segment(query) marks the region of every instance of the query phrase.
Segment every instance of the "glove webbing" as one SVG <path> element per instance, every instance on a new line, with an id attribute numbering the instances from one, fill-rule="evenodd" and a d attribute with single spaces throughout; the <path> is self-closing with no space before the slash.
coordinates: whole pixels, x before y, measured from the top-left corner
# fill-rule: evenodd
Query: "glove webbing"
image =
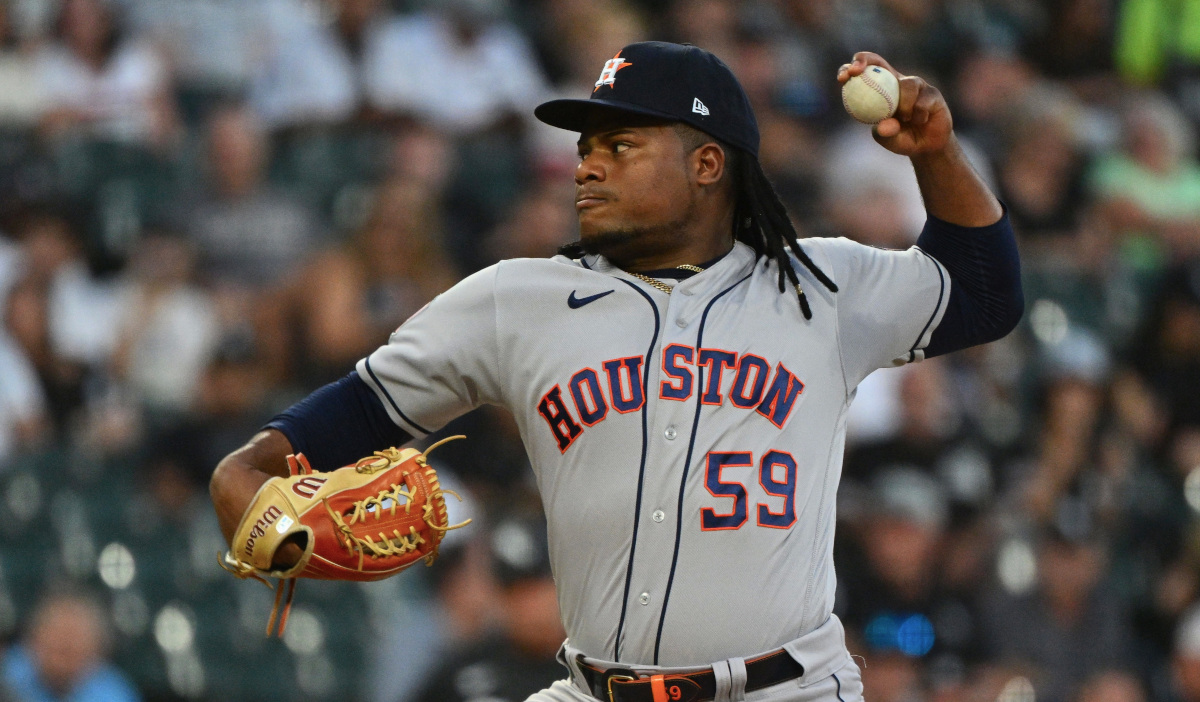
<path id="1" fill-rule="evenodd" d="M 377 544 L 368 536 L 364 540 L 355 536 L 349 527 L 372 514 L 379 520 L 384 509 L 389 509 L 393 515 L 403 496 L 405 512 L 410 512 L 413 493 L 394 483 L 390 488 L 356 502 L 348 525 L 328 504 L 327 500 L 321 501 L 345 539 L 344 544 L 352 553 L 356 545 L 359 555 L 359 571 L 363 568 L 364 556 L 368 548 L 374 556 L 401 555 L 417 549 L 425 540 L 412 526 L 409 535 L 402 535 L 394 529 L 395 542 L 391 540 L 381 531 L 379 535 L 381 543 Z M 252 567 L 236 559 L 230 563 L 218 553 L 218 562 L 221 567 L 237 577 L 254 579 L 275 591 L 275 598 L 265 635 L 270 637 L 278 620 L 277 636 L 283 636 L 290 613 L 296 587 L 296 578 L 280 578 L 274 587 Z M 463 527 L 472 522 L 469 518 L 458 524 L 442 527 L 436 524 L 432 504 L 425 503 L 422 518 L 431 529 L 444 532 Z M 287 456 L 290 473 L 310 475 L 316 472 L 303 454 Z M 428 471 L 429 483 L 435 495 L 451 494 L 462 502 L 461 496 L 455 491 L 441 488 L 436 472 Z M 418 458 L 418 463 L 424 467 L 428 455 L 435 449 L 446 442 L 466 437 L 459 435 L 445 438 L 428 447 Z M 361 472 L 373 472 L 369 457 L 359 461 L 354 468 Z M 437 547 L 423 558 L 427 566 L 431 566 L 436 559 L 438 551 Z M 376 452 L 376 457 L 390 458 L 385 452 Z M 389 499 L 392 503 L 385 508 L 384 502 Z"/>

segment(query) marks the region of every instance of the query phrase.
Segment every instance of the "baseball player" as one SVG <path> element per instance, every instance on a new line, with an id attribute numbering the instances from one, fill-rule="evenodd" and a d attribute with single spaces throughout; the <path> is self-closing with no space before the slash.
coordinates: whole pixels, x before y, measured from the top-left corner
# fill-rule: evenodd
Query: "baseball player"
<path id="1" fill-rule="evenodd" d="M 285 455 L 302 450 L 317 471 L 342 465 L 367 452 L 426 435 L 483 402 L 506 406 L 516 417 L 546 509 L 551 562 L 567 639 L 560 653 L 568 678 L 531 697 L 534 702 L 741 700 L 859 700 L 862 694 L 858 669 L 846 650 L 842 625 L 832 613 L 835 588 L 832 549 L 846 414 L 860 380 L 877 368 L 909 362 L 1000 338 L 1014 327 L 1023 310 L 1016 246 L 1004 210 L 963 156 L 942 94 L 918 77 L 903 77 L 897 114 L 874 127 L 881 146 L 910 157 L 930 216 L 916 247 L 903 251 L 879 250 L 841 239 L 798 239 L 759 163 L 759 132 L 747 96 L 724 62 L 696 46 L 647 42 L 628 45 L 605 63 L 590 98 L 548 101 L 534 112 L 545 123 L 580 133 L 575 177 L 580 243 L 555 259 L 506 260 L 465 279 L 409 319 L 352 373 L 299 402 L 219 465 L 211 484 L 214 502 L 227 537 L 263 480 L 286 473 Z M 842 83 L 872 65 L 893 69 L 876 54 L 859 53 L 837 73 Z M 294 556 L 285 545 L 275 558 L 283 566 Z"/>

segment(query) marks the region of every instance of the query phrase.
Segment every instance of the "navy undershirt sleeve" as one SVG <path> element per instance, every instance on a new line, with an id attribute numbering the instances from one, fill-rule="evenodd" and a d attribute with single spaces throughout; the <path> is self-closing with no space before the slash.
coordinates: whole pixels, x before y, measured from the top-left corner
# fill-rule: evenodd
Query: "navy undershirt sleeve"
<path id="1" fill-rule="evenodd" d="M 999 222 L 983 227 L 961 227 L 930 216 L 916 244 L 945 267 L 951 280 L 951 290 L 946 310 L 925 351 L 927 358 L 996 340 L 1006 335 L 1017 325 L 1024 311 L 1024 298 L 1021 286 L 1019 256 L 1012 227 L 1006 210 Z"/>
<path id="2" fill-rule="evenodd" d="M 356 370 L 346 376 L 315 391 L 272 419 L 264 428 L 273 428 L 284 434 L 296 453 L 304 453 L 313 468 L 319 471 L 329 471 L 352 463 L 381 449 L 404 444 L 412 438 L 392 421 L 377 396 L 358 375 Z"/>

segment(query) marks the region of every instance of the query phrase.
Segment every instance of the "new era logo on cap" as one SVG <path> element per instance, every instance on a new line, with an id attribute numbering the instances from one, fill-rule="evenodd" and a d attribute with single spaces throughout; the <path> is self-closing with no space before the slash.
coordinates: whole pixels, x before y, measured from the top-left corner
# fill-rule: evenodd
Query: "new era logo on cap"
<path id="1" fill-rule="evenodd" d="M 693 99 L 692 112 L 705 116 L 709 116 L 710 112 L 706 105 L 697 97 Z"/>

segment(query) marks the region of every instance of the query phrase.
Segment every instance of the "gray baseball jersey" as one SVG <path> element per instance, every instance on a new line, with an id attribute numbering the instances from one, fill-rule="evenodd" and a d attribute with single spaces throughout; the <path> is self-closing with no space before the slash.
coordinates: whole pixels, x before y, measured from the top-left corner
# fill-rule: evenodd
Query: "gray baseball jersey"
<path id="1" fill-rule="evenodd" d="M 397 425 L 418 438 L 484 402 L 505 406 L 514 414 L 534 469 L 548 519 L 551 560 L 565 627 L 572 645 L 597 659 L 662 666 L 690 666 L 765 651 L 814 630 L 829 618 L 834 602 L 833 544 L 836 488 L 840 477 L 846 413 L 858 383 L 875 368 L 919 359 L 946 306 L 950 280 L 942 266 L 919 249 L 887 252 L 840 239 L 806 239 L 802 246 L 841 289 L 832 295 L 801 266 L 796 267 L 812 307 L 812 320 L 804 320 L 794 292 L 779 293 L 776 267 L 741 243 L 711 268 L 675 284 L 669 296 L 599 257 L 507 260 L 468 277 L 404 323 L 383 346 L 357 365 Z"/>

